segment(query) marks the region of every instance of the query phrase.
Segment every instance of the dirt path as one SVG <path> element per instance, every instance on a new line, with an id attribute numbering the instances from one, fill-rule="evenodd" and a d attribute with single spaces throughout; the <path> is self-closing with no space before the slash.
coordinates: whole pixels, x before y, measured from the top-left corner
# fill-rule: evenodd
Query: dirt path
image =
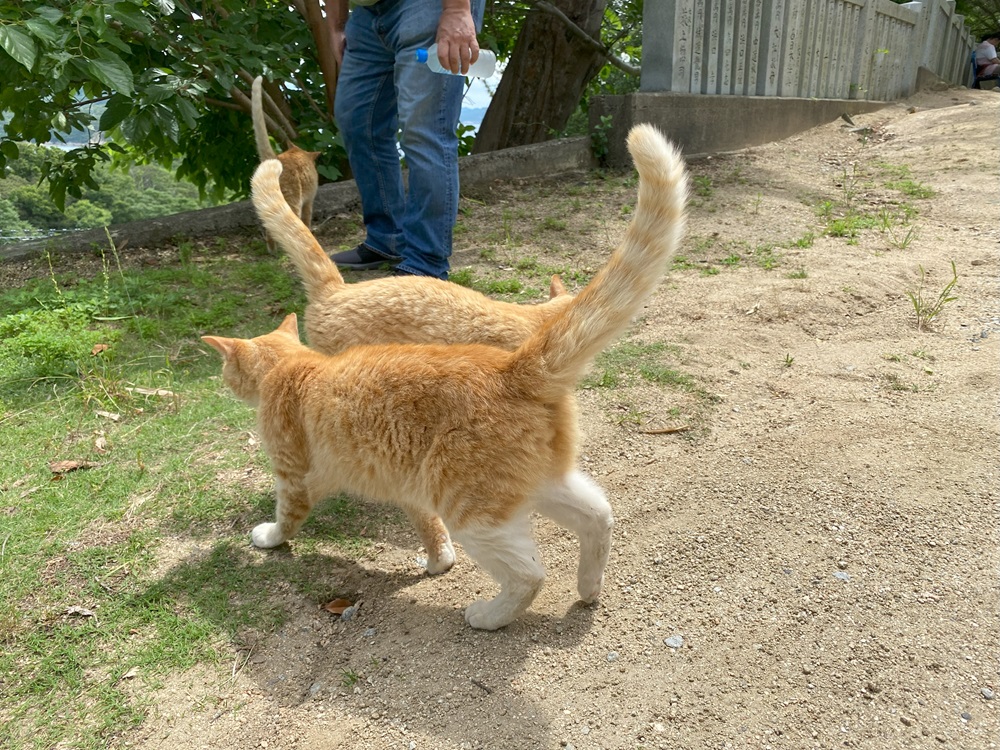
<path id="1" fill-rule="evenodd" d="M 233 662 L 177 675 L 150 696 L 156 709 L 120 746 L 150 748 L 449 749 L 624 748 L 991 748 L 1000 743 L 998 633 L 997 458 L 998 346 L 1000 342 L 998 186 L 1000 94 L 951 90 L 926 94 L 870 115 L 821 127 L 787 141 L 691 165 L 698 178 L 685 254 L 691 267 L 669 275 L 633 332 L 636 343 L 668 342 L 674 364 L 694 385 L 676 389 L 635 380 L 620 388 L 581 391 L 585 466 L 608 491 L 618 518 L 605 595 L 593 609 L 574 604 L 576 540 L 543 523 L 538 538 L 551 578 L 528 615 L 500 633 L 472 632 L 463 622 L 462 607 L 493 584 L 462 555 L 453 572 L 434 580 L 420 576 L 414 538 L 406 528 L 394 532 L 357 564 L 317 555 L 317 577 L 338 577 L 363 600 L 356 618 L 342 623 L 294 592 L 279 592 L 299 613 L 280 631 L 232 653 Z M 870 217 L 882 210 L 894 233 L 864 230 L 857 242 L 821 235 L 825 202 L 849 202 Z M 918 332 L 908 292 L 917 289 L 920 265 L 927 271 L 925 293 L 934 298 L 950 279 L 952 258 L 958 271 L 957 300 L 947 305 L 933 331 Z M 931 198 L 908 197 L 884 185 L 895 178 L 931 187 Z M 917 209 L 915 239 L 894 216 L 900 200 Z M 581 252 L 597 266 L 608 250 L 594 237 Z M 475 236 L 455 261 L 475 263 Z M 647 435 L 646 431 L 680 423 L 688 432 Z M 628 212 L 607 229 L 612 241 L 623 233 Z"/>

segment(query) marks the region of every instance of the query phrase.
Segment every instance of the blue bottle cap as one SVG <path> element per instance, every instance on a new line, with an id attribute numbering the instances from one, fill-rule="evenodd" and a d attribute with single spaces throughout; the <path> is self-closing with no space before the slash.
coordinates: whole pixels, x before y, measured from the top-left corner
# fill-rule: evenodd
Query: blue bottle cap
<path id="1" fill-rule="evenodd" d="M 428 53 L 427 49 L 420 48 L 416 50 L 416 60 L 421 63 L 427 62 L 428 58 Z"/>

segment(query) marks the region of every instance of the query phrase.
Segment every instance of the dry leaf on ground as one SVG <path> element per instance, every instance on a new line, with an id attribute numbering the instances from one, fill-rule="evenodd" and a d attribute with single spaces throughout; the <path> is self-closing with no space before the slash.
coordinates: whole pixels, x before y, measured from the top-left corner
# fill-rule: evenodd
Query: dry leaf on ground
<path id="1" fill-rule="evenodd" d="M 56 475 L 61 475 L 81 469 L 86 469 L 98 467 L 101 465 L 95 462 L 78 460 L 67 460 L 61 461 L 50 462 L 49 467 L 51 472 Z"/>
<path id="2" fill-rule="evenodd" d="M 342 615 L 345 610 L 352 606 L 352 602 L 346 599 L 338 598 L 329 602 L 323 606 L 323 609 L 335 615 Z"/>

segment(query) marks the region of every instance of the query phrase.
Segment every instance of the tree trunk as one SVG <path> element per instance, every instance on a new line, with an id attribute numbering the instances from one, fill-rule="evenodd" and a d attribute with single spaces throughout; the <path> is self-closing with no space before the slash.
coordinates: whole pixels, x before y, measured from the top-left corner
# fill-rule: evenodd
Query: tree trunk
<path id="1" fill-rule="evenodd" d="M 555 132 L 562 131 L 575 110 L 588 83 L 599 71 L 605 61 L 604 57 L 570 30 L 563 21 L 551 14 L 535 8 L 528 13 L 501 80 L 477 134 L 472 152 L 480 153 L 545 141 Z M 589 35 L 599 41 L 607 0 L 555 0 L 552 4 Z"/>

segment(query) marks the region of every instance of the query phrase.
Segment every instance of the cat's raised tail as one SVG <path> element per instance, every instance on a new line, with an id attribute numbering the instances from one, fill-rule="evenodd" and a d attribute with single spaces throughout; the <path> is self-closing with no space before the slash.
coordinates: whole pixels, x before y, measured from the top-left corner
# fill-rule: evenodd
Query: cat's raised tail
<path id="1" fill-rule="evenodd" d="M 262 93 L 262 76 L 257 76 L 252 83 L 251 110 L 254 134 L 258 156 L 261 161 L 277 158 L 269 139 L 263 110 Z"/>
<path id="2" fill-rule="evenodd" d="M 558 399 L 572 390 L 594 357 L 625 331 L 655 289 L 673 258 L 684 232 L 688 182 L 685 165 L 679 150 L 652 125 L 642 124 L 631 129 L 628 138 L 628 147 L 639 174 L 638 203 L 631 223 L 622 242 L 606 265 L 569 306 L 532 336 L 515 352 L 511 371 L 521 388 L 543 398 Z"/>
<path id="3" fill-rule="evenodd" d="M 318 299 L 330 286 L 340 286 L 345 283 L 338 269 L 320 245 L 313 234 L 289 206 L 281 192 L 280 177 L 283 168 L 279 160 L 273 158 L 261 162 L 251 180 L 252 200 L 259 217 L 268 233 L 292 260 L 306 288 L 308 300 Z"/>

